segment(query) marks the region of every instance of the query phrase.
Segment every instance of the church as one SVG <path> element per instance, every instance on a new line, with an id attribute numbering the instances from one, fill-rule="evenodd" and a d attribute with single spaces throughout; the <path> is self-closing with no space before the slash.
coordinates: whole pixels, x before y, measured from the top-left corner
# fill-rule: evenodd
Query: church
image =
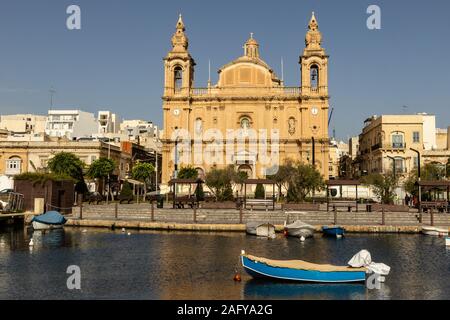
<path id="1" fill-rule="evenodd" d="M 304 50 L 299 59 L 301 78 L 296 86 L 288 87 L 284 83 L 261 57 L 259 44 L 252 34 L 244 45 L 244 55 L 218 69 L 219 79 L 215 85 L 208 81 L 207 87 L 199 88 L 194 85 L 195 61 L 189 52 L 189 43 L 184 22 L 180 14 L 172 40 L 172 49 L 164 59 L 165 78 L 163 99 L 163 124 L 164 128 L 163 143 L 162 183 L 166 184 L 172 178 L 176 177 L 177 171 L 184 166 L 191 166 L 196 168 L 200 176 L 204 176 L 212 168 L 223 168 L 233 163 L 238 170 L 247 172 L 249 178 L 263 178 L 274 171 L 270 169 L 283 164 L 287 159 L 312 164 L 328 179 L 329 144 L 328 127 L 329 100 L 328 89 L 328 57 L 322 46 L 322 37 L 316 17 L 313 12 L 306 35 Z M 239 132 L 230 139 L 229 132 Z M 262 146 L 266 148 L 264 156 L 261 152 Z"/>

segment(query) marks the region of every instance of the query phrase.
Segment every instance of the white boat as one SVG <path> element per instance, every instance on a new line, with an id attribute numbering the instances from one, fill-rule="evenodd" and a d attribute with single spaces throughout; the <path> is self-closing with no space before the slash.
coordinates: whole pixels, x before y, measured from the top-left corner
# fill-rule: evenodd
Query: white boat
<path id="1" fill-rule="evenodd" d="M 445 242 L 446 246 L 449 247 L 450 247 L 450 237 L 446 237 Z"/>
<path id="2" fill-rule="evenodd" d="M 32 221 L 32 225 L 35 230 L 39 230 L 58 229 L 63 227 L 63 225 L 67 222 L 66 218 L 56 211 L 50 211 L 38 216 L 33 217 Z"/>
<path id="3" fill-rule="evenodd" d="M 315 229 L 312 225 L 307 224 L 299 220 L 297 220 L 291 224 L 287 225 L 285 225 L 285 231 L 288 236 L 299 237 L 299 238 L 303 237 L 306 238 L 313 237 Z"/>
<path id="4" fill-rule="evenodd" d="M 275 236 L 275 226 L 269 223 L 257 222 L 248 222 L 246 225 L 246 232 L 251 235 L 254 235 L 262 237 L 274 238 Z"/>
<path id="5" fill-rule="evenodd" d="M 441 237 L 448 236 L 449 232 L 448 233 L 448 229 L 444 228 L 432 227 L 422 227 L 422 228 L 421 232 L 426 235 L 435 236 L 439 236 Z"/>

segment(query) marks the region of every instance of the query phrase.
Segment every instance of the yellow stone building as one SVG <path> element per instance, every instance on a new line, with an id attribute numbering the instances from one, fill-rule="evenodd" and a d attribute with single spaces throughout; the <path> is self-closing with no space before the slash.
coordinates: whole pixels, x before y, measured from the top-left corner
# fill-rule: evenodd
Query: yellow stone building
<path id="1" fill-rule="evenodd" d="M 298 86 L 288 87 L 262 59 L 258 42 L 251 36 L 244 46 L 244 55 L 220 68 L 218 72 L 219 78 L 215 86 L 209 82 L 206 88 L 198 88 L 194 86 L 194 78 L 195 62 L 188 50 L 189 41 L 185 33 L 185 26 L 180 14 L 172 40 L 172 49 L 164 59 L 165 77 L 163 100 L 164 127 L 163 142 L 163 167 L 162 184 L 167 183 L 174 175 L 175 169 L 187 165 L 193 165 L 202 175 L 213 167 L 222 168 L 230 164 L 235 164 L 239 170 L 246 171 L 251 178 L 263 178 L 266 174 L 269 166 L 258 151 L 260 146 L 266 144 L 271 158 L 270 166 L 275 163 L 282 164 L 287 159 L 299 160 L 312 165 L 314 158 L 316 168 L 327 178 L 329 157 L 328 114 L 329 105 L 328 84 L 328 57 L 321 45 L 323 39 L 313 12 L 306 35 L 304 52 L 300 57 L 301 78 Z M 237 140 L 231 140 L 227 133 L 231 132 L 238 132 L 243 140 L 243 148 L 239 148 Z M 267 130 L 267 136 L 261 135 L 261 130 Z"/>

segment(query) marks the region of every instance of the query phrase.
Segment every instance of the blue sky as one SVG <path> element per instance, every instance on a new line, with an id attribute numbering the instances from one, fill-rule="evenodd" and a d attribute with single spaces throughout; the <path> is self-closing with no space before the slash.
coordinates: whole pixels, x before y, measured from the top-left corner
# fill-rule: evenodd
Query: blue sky
<path id="1" fill-rule="evenodd" d="M 280 58 L 284 59 L 286 86 L 299 86 L 299 72 L 298 58 L 304 47 L 304 38 L 312 11 L 315 11 L 324 39 L 323 45 L 330 56 L 329 77 L 331 104 L 335 109 L 330 129 L 335 128 L 337 136 L 345 139 L 360 132 L 364 119 L 373 114 L 404 113 L 403 105 L 408 106 L 408 112 L 425 112 L 436 114 L 438 127 L 450 126 L 450 2 L 446 0 L 417 1 L 343 0 L 262 1 L 258 0 L 236 1 L 197 0 L 193 1 L 95 0 L 2 0 L 0 4 L 0 115 L 23 112 L 45 114 L 49 108 L 49 90 L 52 85 L 57 91 L 54 100 L 55 108 L 74 107 L 93 112 L 104 109 L 116 111 L 122 119 L 141 118 L 162 124 L 161 98 L 163 85 L 163 66 L 162 59 L 171 48 L 170 39 L 175 29 L 178 13 L 182 12 L 190 43 L 190 51 L 197 63 L 195 85 L 199 87 L 206 86 L 208 75 L 208 59 L 212 59 L 213 83 L 217 78 L 215 70 L 242 54 L 242 46 L 251 31 L 260 44 L 260 55 L 280 76 Z M 69 31 L 66 27 L 66 8 L 72 4 L 80 5 L 82 12 L 82 31 Z M 374 32 L 366 28 L 367 8 L 371 3 L 381 6 L 382 29 Z"/>

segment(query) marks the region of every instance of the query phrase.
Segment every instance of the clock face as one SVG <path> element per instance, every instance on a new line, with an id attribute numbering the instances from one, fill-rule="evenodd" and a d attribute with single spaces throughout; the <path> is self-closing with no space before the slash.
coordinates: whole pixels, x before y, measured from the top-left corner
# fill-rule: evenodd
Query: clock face
<path id="1" fill-rule="evenodd" d="M 178 109 L 174 109 L 173 112 L 174 115 L 177 116 L 180 114 L 180 110 Z"/>
<path id="2" fill-rule="evenodd" d="M 313 115 L 317 115 L 319 111 L 317 107 L 313 107 L 311 110 L 311 111 Z"/>

